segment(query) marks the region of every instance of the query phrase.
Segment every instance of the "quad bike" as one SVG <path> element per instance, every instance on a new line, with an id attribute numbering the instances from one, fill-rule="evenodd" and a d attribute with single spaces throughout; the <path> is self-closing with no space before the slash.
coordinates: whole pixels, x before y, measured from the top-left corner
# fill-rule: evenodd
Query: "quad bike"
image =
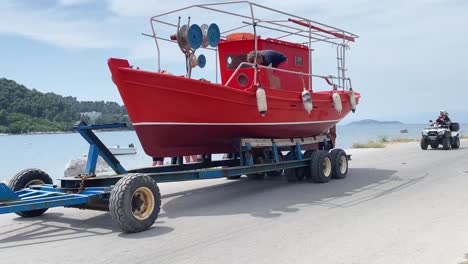
<path id="1" fill-rule="evenodd" d="M 459 137 L 460 133 L 459 124 L 457 123 L 450 123 L 449 125 L 443 124 L 432 123 L 430 120 L 431 124 L 432 125 L 422 130 L 422 136 L 420 144 L 422 150 L 426 150 L 430 144 L 432 149 L 437 149 L 441 145 L 444 150 L 448 150 L 451 148 L 458 149 L 460 145 L 460 141 Z"/>

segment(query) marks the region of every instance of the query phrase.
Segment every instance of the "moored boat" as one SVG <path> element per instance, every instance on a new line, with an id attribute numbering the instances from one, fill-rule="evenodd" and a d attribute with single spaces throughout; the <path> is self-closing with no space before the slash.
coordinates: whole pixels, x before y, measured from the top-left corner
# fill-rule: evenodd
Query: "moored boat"
<path id="1" fill-rule="evenodd" d="M 152 17 L 150 21 L 153 31 L 150 35 L 156 42 L 164 40 L 178 44 L 185 57 L 185 74 L 181 76 L 169 74 L 161 69 L 159 55 L 157 72 L 134 69 L 127 60 L 111 58 L 108 62 L 114 82 L 117 86 L 131 120 L 145 152 L 154 157 L 235 152 L 237 138 L 297 138 L 324 135 L 356 107 L 361 95 L 352 89 L 350 78 L 346 76 L 345 53 L 349 43 L 358 37 L 346 31 L 249 2 L 227 2 L 218 4 L 196 5 Z M 239 19 L 241 25 L 253 26 L 253 33 L 235 32 L 239 27 L 230 25 L 221 33 L 216 24 L 198 26 L 189 22 L 181 26 L 181 17 L 176 25 L 161 19 L 175 16 L 182 11 L 192 11 L 197 9 L 207 10 Z M 338 76 L 312 74 L 312 43 L 319 41 L 335 44 L 338 60 Z M 204 55 L 195 56 L 195 52 L 202 49 L 214 51 L 221 78 L 220 83 L 194 79 L 191 74 L 197 65 L 201 67 L 206 63 Z M 252 51 L 259 52 L 265 50 L 274 50 L 285 55 L 288 59 L 277 67 L 247 61 L 247 54 Z M 243 14 L 225 10 L 226 5 L 246 5 L 251 9 L 273 12 L 274 18 L 262 18 L 251 13 Z M 258 27 L 286 35 L 266 38 L 257 34 Z M 167 25 L 176 35 L 170 36 L 161 36 L 155 33 Z M 319 91 L 323 85 L 330 89 Z"/>
<path id="2" fill-rule="evenodd" d="M 118 145 L 117 145 L 113 147 L 108 147 L 109 150 L 112 154 L 117 155 L 125 155 L 136 154 L 136 148 L 133 146 L 125 147 L 121 147 Z"/>

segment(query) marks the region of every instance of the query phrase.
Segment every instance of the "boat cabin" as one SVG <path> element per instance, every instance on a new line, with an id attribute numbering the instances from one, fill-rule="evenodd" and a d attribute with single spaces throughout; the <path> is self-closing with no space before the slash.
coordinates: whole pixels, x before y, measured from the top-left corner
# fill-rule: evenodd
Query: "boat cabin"
<path id="1" fill-rule="evenodd" d="M 250 65 L 243 65 L 236 73 L 236 70 L 242 62 L 247 62 L 247 54 L 255 49 L 255 46 L 253 34 L 247 33 L 233 33 L 220 42 L 218 46 L 220 69 L 222 83 L 234 88 L 243 90 L 252 87 L 254 78 L 254 73 L 255 69 Z M 307 46 L 269 38 L 263 39 L 259 36 L 257 39 L 257 50 L 273 50 L 281 53 L 287 57 L 287 61 L 282 63 L 277 67 L 279 69 L 297 72 L 309 73 L 309 50 Z M 272 69 L 271 74 L 280 81 L 282 90 L 286 90 L 301 91 L 304 87 L 309 87 L 309 77 L 305 75 L 292 74 L 287 72 Z M 270 69 L 258 68 L 258 81 L 263 87 L 274 88 L 270 82 L 268 70 Z M 228 84 L 229 79 L 232 79 Z"/>

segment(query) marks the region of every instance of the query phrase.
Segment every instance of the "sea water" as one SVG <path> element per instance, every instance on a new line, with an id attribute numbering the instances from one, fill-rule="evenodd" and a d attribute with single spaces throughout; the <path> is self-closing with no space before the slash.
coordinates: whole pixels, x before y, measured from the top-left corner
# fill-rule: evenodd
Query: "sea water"
<path id="1" fill-rule="evenodd" d="M 0 153 L 0 182 L 13 176 L 22 169 L 31 168 L 35 168 L 42 169 L 55 179 L 63 177 L 64 171 L 67 164 L 70 160 L 82 158 L 88 153 L 89 145 L 78 133 L 60 134 L 22 135 L 10 135 L 0 136 L 0 146 L 2 146 Z M 419 139 L 421 136 L 421 130 L 427 126 L 423 124 L 401 124 L 393 125 L 353 125 L 337 126 L 337 147 L 345 149 L 351 148 L 353 143 L 366 143 L 370 140 L 378 140 L 383 137 L 390 139 L 395 138 L 410 138 Z M 147 167 L 152 165 L 152 158 L 145 154 L 134 131 L 116 131 L 114 132 L 96 132 L 97 136 L 108 146 L 120 145 L 122 147 L 127 147 L 132 142 L 137 149 L 137 154 L 133 155 L 122 155 L 116 156 L 125 168 Z M 461 130 L 468 131 L 468 124 L 461 124 Z M 399 133 L 403 129 L 407 129 L 409 133 Z"/>

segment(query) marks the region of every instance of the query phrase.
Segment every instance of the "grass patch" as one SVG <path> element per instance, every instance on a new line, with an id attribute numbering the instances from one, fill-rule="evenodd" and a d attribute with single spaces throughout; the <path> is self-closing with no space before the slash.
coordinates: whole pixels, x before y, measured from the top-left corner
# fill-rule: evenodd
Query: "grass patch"
<path id="1" fill-rule="evenodd" d="M 389 142 L 399 143 L 414 142 L 418 141 L 417 139 L 407 138 L 393 138 L 395 139 L 391 139 Z"/>
<path id="2" fill-rule="evenodd" d="M 381 142 L 377 142 L 372 140 L 370 140 L 366 143 L 353 143 L 352 148 L 384 148 L 385 146 L 385 144 Z"/>
<path id="3" fill-rule="evenodd" d="M 384 143 L 388 143 L 389 142 L 389 138 L 386 136 L 382 136 L 380 137 L 378 142 Z"/>
<path id="4" fill-rule="evenodd" d="M 459 138 L 463 139 L 468 139 L 468 135 L 464 135 Z"/>
<path id="5" fill-rule="evenodd" d="M 376 141 L 370 140 L 366 143 L 353 143 L 352 148 L 385 148 L 387 144 L 396 143 L 403 143 L 419 141 L 417 139 L 407 138 L 390 138 L 386 136 L 382 136 Z"/>

